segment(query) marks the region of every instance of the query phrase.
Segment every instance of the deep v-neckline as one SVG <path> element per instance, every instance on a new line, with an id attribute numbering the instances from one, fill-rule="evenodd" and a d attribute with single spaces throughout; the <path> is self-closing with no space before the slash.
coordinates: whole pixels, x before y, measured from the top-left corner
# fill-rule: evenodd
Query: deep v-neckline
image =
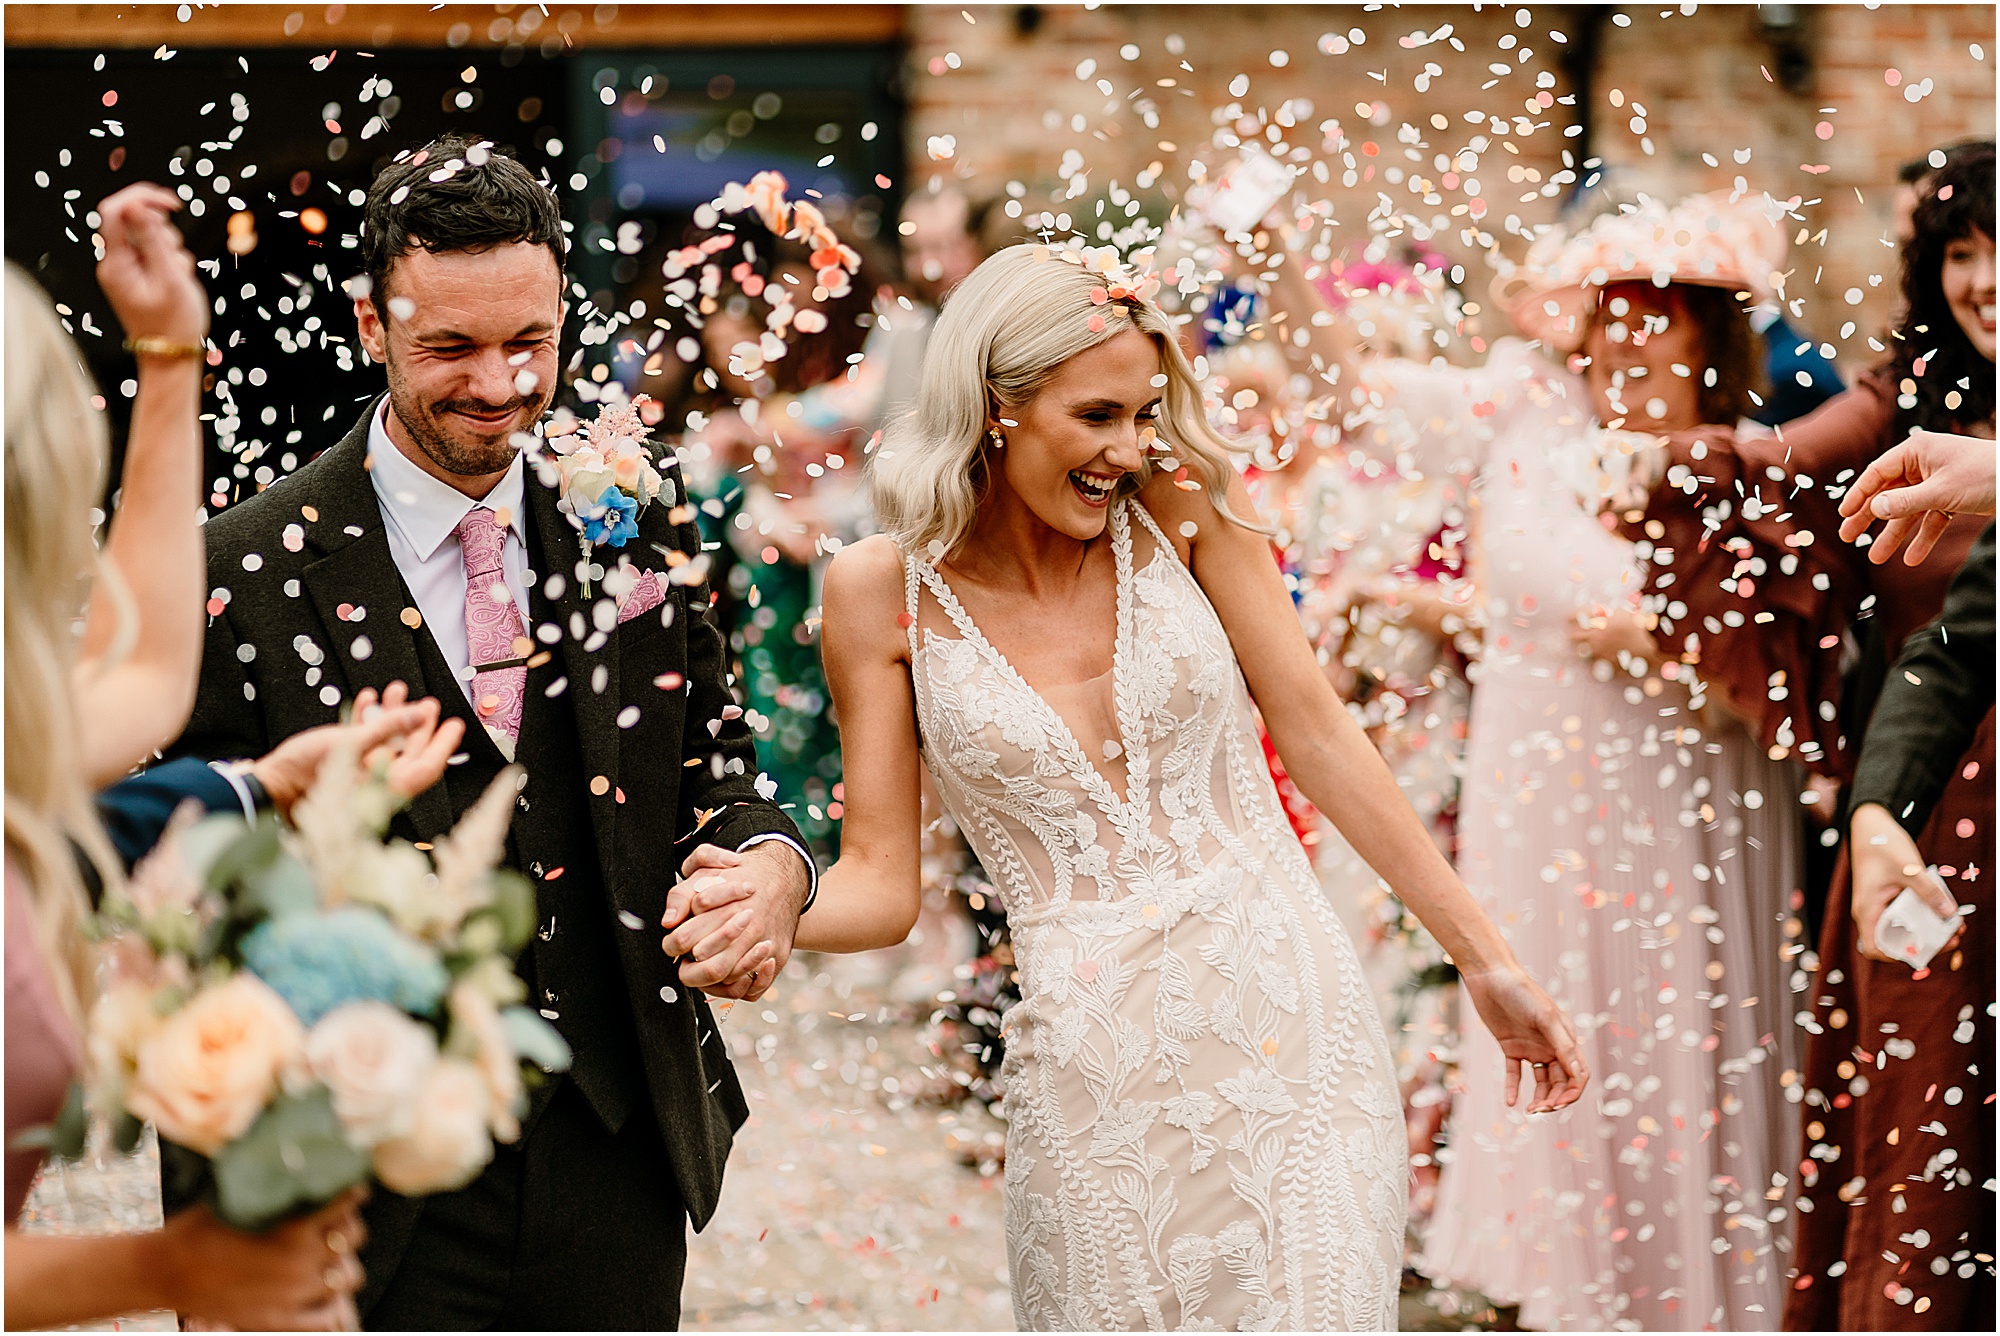
<path id="1" fill-rule="evenodd" d="M 1128 642 L 1132 629 L 1132 540 L 1123 500 L 1112 512 L 1111 532 L 1115 574 L 1114 637 L 1111 673 L 1114 726 L 1125 778 L 1122 796 L 1082 745 L 1067 718 L 1042 691 L 1029 682 L 983 633 L 931 560 L 920 560 L 919 568 L 926 584 L 962 637 L 989 657 L 1001 673 L 1035 700 L 1054 725 L 1053 738 L 1074 773 L 1108 809 L 1125 809 L 1145 799 L 1145 752 L 1134 747 L 1126 709 Z"/>

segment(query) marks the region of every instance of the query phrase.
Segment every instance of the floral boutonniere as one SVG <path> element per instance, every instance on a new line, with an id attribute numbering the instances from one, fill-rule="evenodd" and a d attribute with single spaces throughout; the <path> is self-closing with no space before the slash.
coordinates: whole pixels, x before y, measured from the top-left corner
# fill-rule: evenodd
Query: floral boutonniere
<path id="1" fill-rule="evenodd" d="M 558 491 L 557 507 L 577 527 L 584 559 L 588 563 L 597 547 L 623 548 L 638 533 L 638 518 L 665 492 L 667 504 L 674 505 L 673 486 L 654 468 L 647 430 L 640 413 L 649 398 L 641 394 L 628 402 L 602 404 L 595 419 L 581 423 L 561 412 L 545 431 L 546 450 L 536 461 L 543 482 Z"/>

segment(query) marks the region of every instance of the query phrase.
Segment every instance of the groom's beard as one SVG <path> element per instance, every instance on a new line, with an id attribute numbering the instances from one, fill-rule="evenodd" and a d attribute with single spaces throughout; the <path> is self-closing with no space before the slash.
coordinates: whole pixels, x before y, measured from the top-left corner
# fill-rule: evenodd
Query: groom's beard
<path id="1" fill-rule="evenodd" d="M 444 471 L 463 477 L 483 477 L 508 469 L 519 450 L 511 438 L 517 433 L 530 431 L 548 406 L 553 393 L 515 397 L 503 403 L 490 404 L 468 399 L 448 399 L 426 404 L 390 369 L 389 379 L 390 408 L 419 448 Z M 466 411 L 483 414 L 512 413 L 505 426 L 497 430 L 476 425 L 457 415 Z"/>

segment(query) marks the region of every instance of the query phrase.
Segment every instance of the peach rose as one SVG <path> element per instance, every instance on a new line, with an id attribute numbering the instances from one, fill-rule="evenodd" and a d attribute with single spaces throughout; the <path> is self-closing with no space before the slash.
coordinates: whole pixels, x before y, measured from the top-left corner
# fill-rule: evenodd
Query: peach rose
<path id="1" fill-rule="evenodd" d="M 315 1025 L 305 1039 L 305 1056 L 310 1073 L 329 1088 L 334 1110 L 344 1130 L 357 1145 L 370 1146 L 407 1132 L 413 1120 L 418 1091 L 438 1057 L 438 1045 L 431 1029 L 384 1002 L 368 1000 L 346 1004 L 332 1010 Z"/>
<path id="2" fill-rule="evenodd" d="M 249 972 L 239 972 L 222 983 L 208 986 L 172 1015 L 140 1046 L 126 1106 L 136 1117 L 154 1122 L 163 1137 L 210 1157 L 249 1128 L 276 1093 L 281 1079 L 298 1068 L 303 1056 L 304 1030 L 296 1016 L 275 992 Z"/>
<path id="3" fill-rule="evenodd" d="M 470 1181 L 492 1157 L 492 1142 L 489 1130 L 491 1098 L 485 1076 L 471 1061 L 445 1056 L 430 1069 L 418 1093 L 409 1131 L 375 1146 L 373 1160 L 375 1174 L 386 1187 L 406 1195 L 422 1195 L 455 1189 Z"/>

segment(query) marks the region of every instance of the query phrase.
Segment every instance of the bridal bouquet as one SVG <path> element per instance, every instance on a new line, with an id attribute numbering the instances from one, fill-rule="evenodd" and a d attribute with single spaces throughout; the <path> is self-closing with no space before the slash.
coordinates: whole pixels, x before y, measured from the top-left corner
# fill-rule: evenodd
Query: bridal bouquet
<path id="1" fill-rule="evenodd" d="M 396 1192 L 418 1196 L 462 1187 L 492 1158 L 494 1142 L 518 1138 L 528 1083 L 569 1064 L 567 1044 L 524 1000 L 524 987 L 509 964 L 533 931 L 533 890 L 520 874 L 498 867 L 517 785 L 510 769 L 431 851 L 382 836 L 399 801 L 379 775 L 363 774 L 352 752 L 330 756 L 288 825 L 268 812 L 253 826 L 237 816 L 181 813 L 123 890 L 108 897 L 94 924 L 109 960 L 109 978 L 86 1026 L 85 1091 L 74 1089 L 50 1140 L 54 1153 L 74 1158 L 84 1145 L 86 1103 L 110 1121 L 120 1151 L 136 1145 L 143 1122 L 156 1124 L 169 1193 L 200 1195 L 233 1227 L 255 1231 L 326 1202 L 371 1176 Z"/>

